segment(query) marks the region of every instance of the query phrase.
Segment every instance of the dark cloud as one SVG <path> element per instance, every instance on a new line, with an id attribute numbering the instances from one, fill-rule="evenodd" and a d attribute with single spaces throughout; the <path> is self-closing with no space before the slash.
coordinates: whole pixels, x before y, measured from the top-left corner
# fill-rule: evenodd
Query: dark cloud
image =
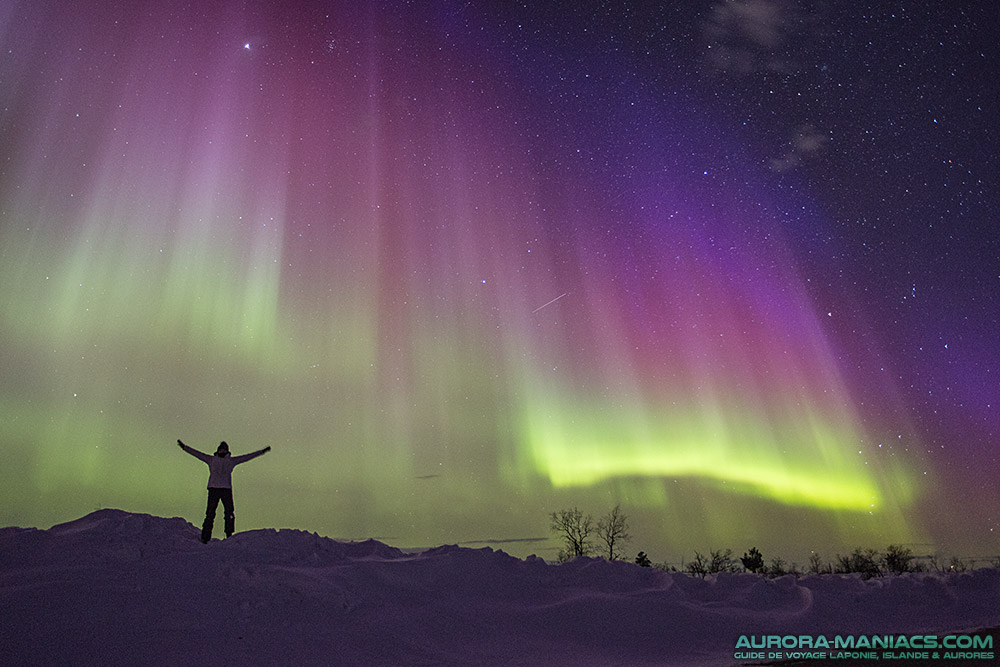
<path id="1" fill-rule="evenodd" d="M 708 61 L 713 67 L 737 73 L 747 73 L 761 70 L 784 71 L 790 69 L 792 65 L 784 54 L 784 48 L 797 21 L 794 5 L 780 0 L 729 0 L 715 6 L 704 26 Z"/>
<path id="2" fill-rule="evenodd" d="M 781 172 L 793 169 L 820 152 L 829 140 L 829 135 L 822 132 L 812 124 L 804 124 L 795 129 L 790 141 L 788 150 L 779 157 L 771 160 L 770 165 L 772 170 Z"/>
<path id="3" fill-rule="evenodd" d="M 526 538 L 517 538 L 495 539 L 473 540 L 457 543 L 462 546 L 468 545 L 489 544 L 500 544 L 523 543 L 534 543 L 545 542 L 550 539 L 546 537 L 530 537 Z"/>

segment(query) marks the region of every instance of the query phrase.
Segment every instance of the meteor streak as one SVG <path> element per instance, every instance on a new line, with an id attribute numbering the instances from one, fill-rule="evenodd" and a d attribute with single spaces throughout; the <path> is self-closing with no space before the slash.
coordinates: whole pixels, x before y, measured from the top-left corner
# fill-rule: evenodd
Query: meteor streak
<path id="1" fill-rule="evenodd" d="M 568 294 L 568 292 L 560 295 L 532 311 L 532 314 L 536 313 L 542 309 L 548 306 L 562 298 Z"/>

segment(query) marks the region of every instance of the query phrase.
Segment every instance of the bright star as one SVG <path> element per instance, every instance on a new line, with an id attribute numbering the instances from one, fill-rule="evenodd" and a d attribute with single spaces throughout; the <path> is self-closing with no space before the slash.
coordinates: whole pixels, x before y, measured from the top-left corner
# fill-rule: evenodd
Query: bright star
<path id="1" fill-rule="evenodd" d="M 246 42 L 243 47 L 245 50 L 249 50 L 251 47 L 250 43 L 248 42 Z"/>

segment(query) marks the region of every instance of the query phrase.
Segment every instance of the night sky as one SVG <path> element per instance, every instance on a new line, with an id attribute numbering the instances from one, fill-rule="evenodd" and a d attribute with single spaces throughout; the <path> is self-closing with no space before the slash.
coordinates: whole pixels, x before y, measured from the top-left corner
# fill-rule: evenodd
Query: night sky
<path id="1" fill-rule="evenodd" d="M 47 526 L 108 506 L 201 521 L 208 468 L 175 447 L 177 439 L 209 452 L 226 439 L 236 454 L 274 447 L 234 473 L 237 528 L 300 528 L 343 539 L 375 537 L 402 547 L 488 543 L 517 555 L 555 555 L 547 514 L 574 506 L 598 516 L 620 503 L 633 524 L 631 548 L 667 562 L 718 547 L 797 559 L 905 542 L 918 553 L 994 556 L 1000 553 L 1000 307 L 997 10 L 993 3 L 737 0 L 726 2 L 350 2 L 30 0 L 0 6 L 0 524 Z"/>

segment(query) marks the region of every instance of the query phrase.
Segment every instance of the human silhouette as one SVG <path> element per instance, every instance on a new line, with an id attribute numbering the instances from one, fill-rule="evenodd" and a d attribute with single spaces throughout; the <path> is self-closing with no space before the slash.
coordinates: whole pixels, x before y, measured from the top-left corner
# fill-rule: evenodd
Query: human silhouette
<path id="1" fill-rule="evenodd" d="M 235 466 L 262 455 L 271 450 L 270 446 L 248 454 L 232 457 L 228 445 L 225 441 L 221 442 L 214 455 L 210 455 L 188 446 L 178 439 L 177 443 L 186 452 L 206 463 L 210 470 L 208 485 L 208 499 L 206 513 L 202 529 L 201 539 L 203 543 L 208 543 L 211 538 L 218 502 L 222 501 L 225 513 L 225 533 L 228 538 L 233 534 L 235 520 L 232 487 L 232 472 Z"/>

